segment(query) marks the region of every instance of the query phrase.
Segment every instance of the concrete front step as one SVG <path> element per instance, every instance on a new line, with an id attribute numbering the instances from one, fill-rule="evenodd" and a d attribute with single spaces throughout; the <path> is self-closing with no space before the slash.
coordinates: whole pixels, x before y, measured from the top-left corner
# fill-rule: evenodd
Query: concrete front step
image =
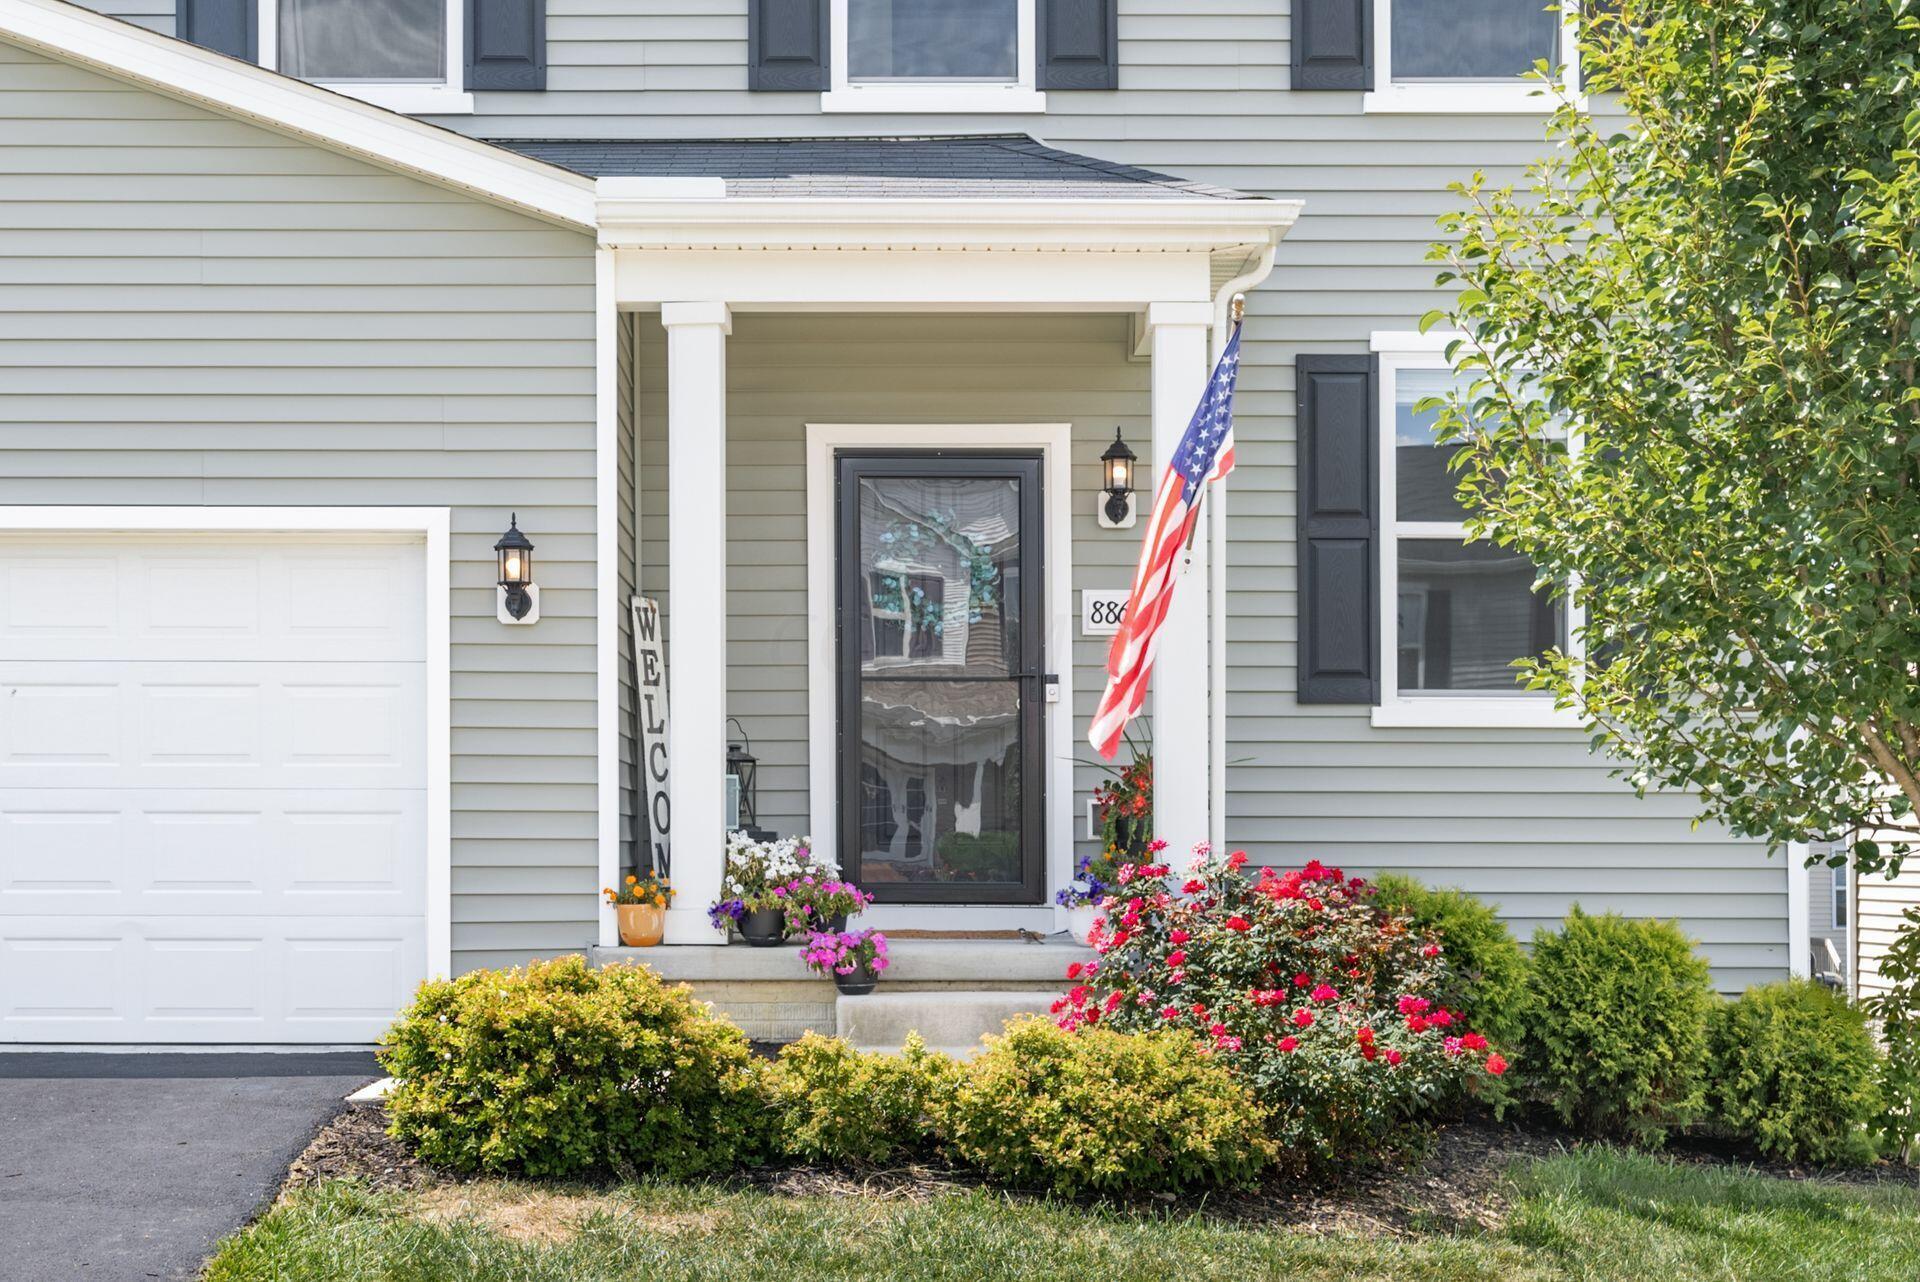
<path id="1" fill-rule="evenodd" d="M 863 997 L 840 996 L 836 1006 L 836 1031 L 839 1036 L 861 1050 L 898 1051 L 910 1033 L 917 1031 L 930 1048 L 957 1055 L 969 1055 L 978 1050 L 982 1036 L 999 1033 L 1007 1020 L 1022 1013 L 1047 1013 L 1059 990 L 977 990 L 887 991 L 883 988 Z"/>

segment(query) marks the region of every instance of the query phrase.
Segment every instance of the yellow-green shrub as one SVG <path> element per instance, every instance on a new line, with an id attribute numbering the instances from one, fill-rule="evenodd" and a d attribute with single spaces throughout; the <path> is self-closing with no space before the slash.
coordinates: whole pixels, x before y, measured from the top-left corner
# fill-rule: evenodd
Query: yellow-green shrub
<path id="1" fill-rule="evenodd" d="M 1248 1089 L 1187 1032 L 1124 1034 L 1095 1028 L 1070 1033 L 1039 1017 L 1012 1021 L 969 1066 L 955 1088 L 938 1099 L 941 1136 L 955 1154 L 998 1179 L 1021 1186 L 1043 1186 L 1063 1194 L 1140 1190 L 1171 1191 L 1200 1186 L 1242 1186 L 1252 1183 L 1273 1154 L 1263 1130 L 1264 1116 Z"/>
<path id="2" fill-rule="evenodd" d="M 1717 1010 L 1711 1025 L 1712 1067 L 1709 1092 L 1716 1118 L 1773 1158 L 1822 1162 L 1866 1161 L 1874 1155 L 1867 1129 L 1879 1108 L 1878 1055 L 1862 1012 L 1818 983 L 1802 979 L 1752 988 Z"/>
<path id="3" fill-rule="evenodd" d="M 555 1176 L 647 1170 L 673 1176 L 724 1170 L 758 1158 L 764 1139 L 761 1069 L 740 1029 L 714 1016 L 682 986 L 668 986 L 644 966 L 620 965 L 594 969 L 575 956 L 504 971 L 475 971 L 450 981 L 428 981 L 383 1040 L 380 1061 L 399 1082 L 388 1102 L 391 1132 L 428 1161 L 460 1170 Z"/>
<path id="4" fill-rule="evenodd" d="M 928 1050 L 915 1034 L 898 1055 L 858 1051 L 839 1039 L 810 1033 L 782 1049 L 766 1080 L 780 1152 L 797 1159 L 838 1163 L 877 1163 L 922 1152 L 933 1145 L 935 1101 L 953 1088 L 963 1068 L 949 1057 Z"/>

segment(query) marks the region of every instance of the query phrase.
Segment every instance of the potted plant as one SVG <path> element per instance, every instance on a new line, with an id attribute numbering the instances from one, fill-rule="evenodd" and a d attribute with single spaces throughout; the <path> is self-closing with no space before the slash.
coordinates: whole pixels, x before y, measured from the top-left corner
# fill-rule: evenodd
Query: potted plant
<path id="1" fill-rule="evenodd" d="M 873 902 L 873 896 L 852 883 L 833 877 L 822 877 L 809 874 L 774 888 L 774 893 L 781 898 L 788 931 L 794 933 L 813 930 L 844 931 L 850 917 L 857 915 Z"/>
<path id="2" fill-rule="evenodd" d="M 1094 788 L 1094 800 L 1102 820 L 1102 845 L 1116 864 L 1142 861 L 1153 835 L 1152 804 L 1152 755 L 1150 745 L 1136 745 L 1130 735 L 1127 741 L 1133 759 L 1127 765 L 1116 769 L 1107 766 L 1111 777 Z"/>
<path id="3" fill-rule="evenodd" d="M 1101 856 L 1084 856 L 1076 863 L 1074 880 L 1055 895 L 1056 902 L 1067 910 L 1068 930 L 1076 941 L 1082 944 L 1089 944 L 1094 924 L 1099 918 L 1102 905 L 1113 884 L 1119 861 L 1115 847 L 1109 846 Z"/>
<path id="4" fill-rule="evenodd" d="M 797 926 L 788 919 L 786 886 L 809 876 L 821 881 L 837 878 L 837 864 L 813 848 L 809 837 L 795 837 L 758 840 L 745 830 L 729 832 L 721 898 L 709 907 L 709 916 L 717 930 L 736 929 L 750 945 L 764 947 L 778 945 Z"/>
<path id="5" fill-rule="evenodd" d="M 621 943 L 628 947 L 650 947 L 659 944 L 663 936 L 665 911 L 673 896 L 669 880 L 650 870 L 643 877 L 629 874 L 619 889 L 603 888 L 603 892 L 615 907 Z"/>
<path id="6" fill-rule="evenodd" d="M 886 936 L 874 928 L 851 932 L 811 931 L 801 956 L 809 968 L 823 975 L 831 975 L 841 993 L 851 996 L 861 996 L 872 992 L 880 975 L 889 965 Z"/>

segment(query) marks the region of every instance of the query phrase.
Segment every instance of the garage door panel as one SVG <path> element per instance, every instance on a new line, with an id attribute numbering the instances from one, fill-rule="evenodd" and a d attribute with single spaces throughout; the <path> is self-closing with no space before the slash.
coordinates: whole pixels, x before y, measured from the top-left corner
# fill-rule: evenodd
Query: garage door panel
<path id="1" fill-rule="evenodd" d="M 83 805 L 36 790 L 0 791 L 0 915 L 30 913 L 61 915 L 102 913 L 165 916 L 268 912 L 267 904 L 297 914 L 413 915 L 424 911 L 425 804 L 420 791 L 185 791 L 85 792 Z"/>
<path id="2" fill-rule="evenodd" d="M 173 788 L 424 787 L 425 669 L 421 663 L 76 663 L 0 662 L 0 788 Z"/>
<path id="3" fill-rule="evenodd" d="M 364 1042 L 378 1035 L 426 969 L 426 681 L 424 568 L 420 543 L 360 536 L 73 535 L 0 534 L 0 1042 Z"/>
<path id="4" fill-rule="evenodd" d="M 351 918 L 213 917 L 159 923 L 106 919 L 49 922 L 43 919 L 0 917 L 0 1040 L 32 1042 L 366 1042 L 390 1024 L 398 1004 L 425 969 L 424 927 L 416 920 L 369 920 Z"/>
<path id="5" fill-rule="evenodd" d="M 6 554 L 0 569 L 0 652 L 11 658 L 40 660 L 419 661 L 425 656 L 424 602 L 418 545 L 374 542 L 301 543 L 271 536 L 251 536 L 242 543 L 184 536 L 144 539 L 135 544 L 85 535 L 0 535 Z"/>

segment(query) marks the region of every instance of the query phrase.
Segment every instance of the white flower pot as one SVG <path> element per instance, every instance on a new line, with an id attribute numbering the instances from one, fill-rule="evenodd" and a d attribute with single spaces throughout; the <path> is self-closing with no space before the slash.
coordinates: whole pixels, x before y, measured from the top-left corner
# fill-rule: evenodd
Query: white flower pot
<path id="1" fill-rule="evenodd" d="M 1088 944 L 1095 921 L 1101 916 L 1099 909 L 1092 905 L 1078 905 L 1067 908 L 1067 928 L 1072 937 L 1080 944 Z"/>

